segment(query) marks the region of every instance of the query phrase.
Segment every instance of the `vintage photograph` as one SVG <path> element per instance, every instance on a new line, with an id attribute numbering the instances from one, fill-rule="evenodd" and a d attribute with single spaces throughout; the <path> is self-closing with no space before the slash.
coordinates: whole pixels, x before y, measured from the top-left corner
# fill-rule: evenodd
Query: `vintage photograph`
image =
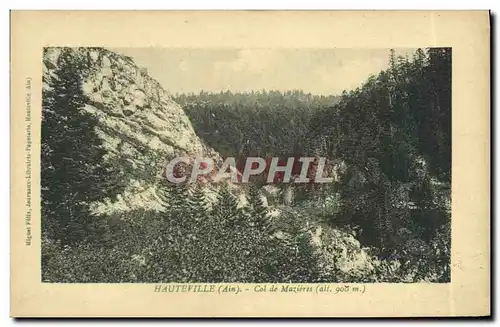
<path id="1" fill-rule="evenodd" d="M 438 47 L 404 48 L 145 48 L 45 47 L 43 53 L 41 144 L 41 282 L 46 283 L 451 283 L 451 122 L 452 48 Z"/>

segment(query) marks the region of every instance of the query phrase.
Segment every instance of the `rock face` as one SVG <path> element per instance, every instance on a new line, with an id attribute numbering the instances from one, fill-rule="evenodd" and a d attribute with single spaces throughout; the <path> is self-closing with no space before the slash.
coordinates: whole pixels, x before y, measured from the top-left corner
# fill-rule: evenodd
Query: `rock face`
<path id="1" fill-rule="evenodd" d="M 215 151 L 204 144 L 197 136 L 188 118 L 182 109 L 161 86 L 157 81 L 148 76 L 146 69 L 137 66 L 130 58 L 102 48 L 47 48 L 44 54 L 44 88 L 50 88 L 54 70 L 58 67 L 58 59 L 63 51 L 69 51 L 72 56 L 87 67 L 82 73 L 82 88 L 88 100 L 83 109 L 98 118 L 99 122 L 96 133 L 102 139 L 107 153 L 105 159 L 125 172 L 127 189 L 116 199 L 106 199 L 93 205 L 93 210 L 97 213 L 112 213 L 141 208 L 146 209 L 160 210 L 164 207 L 159 197 L 158 184 L 162 168 L 168 159 L 181 155 L 193 156 L 202 155 L 216 159 L 220 158 Z"/>

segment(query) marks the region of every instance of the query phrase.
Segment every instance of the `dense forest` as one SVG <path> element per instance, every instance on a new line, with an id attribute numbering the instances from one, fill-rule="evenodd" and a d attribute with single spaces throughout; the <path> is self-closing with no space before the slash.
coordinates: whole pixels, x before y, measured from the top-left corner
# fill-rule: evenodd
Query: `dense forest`
<path id="1" fill-rule="evenodd" d="M 284 92 L 263 90 L 249 93 L 222 93 L 176 94 L 173 99 L 182 106 L 199 137 L 222 156 L 324 156 L 330 161 L 327 170 L 338 172 L 335 184 L 312 186 L 275 185 L 272 196 L 266 186 L 254 185 L 237 187 L 215 186 L 208 192 L 200 187 L 189 188 L 162 183 L 162 199 L 169 204 L 166 211 L 132 211 L 118 216 L 94 216 L 88 205 L 94 198 L 115 196 L 123 186 L 119 183 L 122 170 L 106 163 L 97 135 L 93 132 L 96 122 L 80 109 L 85 101 L 77 71 L 85 71 L 75 63 L 60 66 L 54 86 L 43 93 L 42 153 L 42 280 L 48 282 L 420 282 L 450 282 L 451 218 L 451 48 L 417 49 L 412 58 L 397 57 L 391 49 L 387 69 L 367 78 L 363 85 L 338 95 L 322 96 L 307 94 L 299 90 Z M 345 268 L 354 261 L 363 261 L 362 268 Z M 77 143 L 79 151 L 67 151 Z"/>
<path id="2" fill-rule="evenodd" d="M 308 94 L 298 90 L 284 92 L 263 90 L 255 92 L 234 94 L 228 91 L 214 94 L 202 92 L 198 94 L 178 95 L 174 97 L 175 101 L 182 105 L 186 113 L 192 122 L 197 134 L 224 157 L 242 155 L 266 157 L 264 156 L 285 156 L 295 152 L 302 152 L 302 147 L 308 140 L 309 123 L 319 109 L 327 109 L 337 102 L 337 96 L 319 96 Z"/>

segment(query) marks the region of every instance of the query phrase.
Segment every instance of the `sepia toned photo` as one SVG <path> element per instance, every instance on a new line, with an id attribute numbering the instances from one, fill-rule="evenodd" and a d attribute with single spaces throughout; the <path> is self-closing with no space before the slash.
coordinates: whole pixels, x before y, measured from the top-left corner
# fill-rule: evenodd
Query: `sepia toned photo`
<path id="1" fill-rule="evenodd" d="M 150 48 L 121 49 L 56 47 L 44 49 L 41 156 L 42 282 L 106 283 L 229 282 L 255 283 L 376 282 L 409 283 L 426 282 L 441 283 L 450 282 L 451 210 L 451 48 L 302 50 L 298 49 L 266 49 L 222 50 Z M 193 182 L 173 183 L 161 171 L 177 156 L 195 159 L 171 165 L 179 178 L 197 173 Z M 237 177 L 212 178 L 214 170 L 223 170 L 223 161 Z M 306 181 L 301 183 L 298 179 L 304 166 Z M 290 77 L 286 82 L 275 77 L 285 73 Z M 210 161 L 211 169 L 195 167 Z M 320 168 L 323 182 L 314 178 Z M 247 169 L 248 181 L 241 179 Z"/>
<path id="2" fill-rule="evenodd" d="M 34 12 L 13 12 L 12 51 L 12 215 L 11 219 L 12 315 L 18 317 L 80 316 L 121 317 L 349 317 L 481 316 L 489 314 L 489 18 L 486 12 L 128 12 Z M 290 27 L 301 21 L 305 29 L 292 34 Z M 327 39 L 324 30 L 345 31 Z"/>

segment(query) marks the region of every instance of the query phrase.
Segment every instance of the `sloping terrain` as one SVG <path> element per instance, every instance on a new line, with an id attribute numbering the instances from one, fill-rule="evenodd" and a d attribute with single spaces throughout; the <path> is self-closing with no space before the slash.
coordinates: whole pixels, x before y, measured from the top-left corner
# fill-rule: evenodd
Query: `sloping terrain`
<path id="1" fill-rule="evenodd" d="M 161 210 L 161 202 L 158 196 L 157 178 L 167 160 L 179 155 L 189 155 L 193 156 L 202 154 L 218 159 L 218 153 L 203 144 L 196 135 L 190 122 L 182 109 L 161 86 L 158 82 L 149 76 L 146 69 L 139 67 L 128 57 L 100 48 L 47 48 L 44 57 L 44 89 L 50 89 L 55 77 L 53 73 L 57 69 L 62 52 L 85 64 L 88 69 L 81 71 L 82 87 L 87 100 L 84 106 L 85 110 L 98 118 L 97 134 L 103 141 L 103 146 L 106 151 L 105 160 L 123 171 L 126 185 L 125 191 L 116 199 L 105 199 L 94 204 L 93 209 L 99 213 L 121 212 L 139 208 Z"/>

